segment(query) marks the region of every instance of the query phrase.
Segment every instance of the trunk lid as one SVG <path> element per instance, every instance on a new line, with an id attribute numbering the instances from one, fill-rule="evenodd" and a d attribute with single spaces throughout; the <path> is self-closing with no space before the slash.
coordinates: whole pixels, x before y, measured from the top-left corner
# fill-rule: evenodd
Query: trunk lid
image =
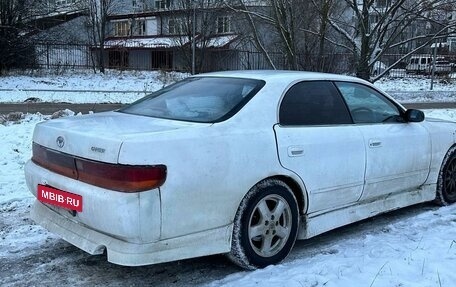
<path id="1" fill-rule="evenodd" d="M 188 128 L 206 126 L 211 124 L 183 122 L 126 114 L 118 112 L 107 112 L 88 115 L 69 117 L 46 121 L 36 125 L 33 137 L 33 141 L 38 144 L 57 151 L 93 160 L 111 163 L 118 163 L 119 152 L 123 142 L 129 139 L 144 136 L 148 137 L 181 129 Z"/>

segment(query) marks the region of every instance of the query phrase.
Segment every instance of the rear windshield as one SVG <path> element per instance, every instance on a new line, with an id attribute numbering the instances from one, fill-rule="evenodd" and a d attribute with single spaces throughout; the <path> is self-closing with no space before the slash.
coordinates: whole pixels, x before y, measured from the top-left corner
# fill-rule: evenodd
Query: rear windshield
<path id="1" fill-rule="evenodd" d="M 223 121 L 236 113 L 265 85 L 264 81 L 258 80 L 236 78 L 214 77 L 193 77 L 184 80 L 153 93 L 122 109 L 118 112 L 168 119 L 207 123 Z"/>

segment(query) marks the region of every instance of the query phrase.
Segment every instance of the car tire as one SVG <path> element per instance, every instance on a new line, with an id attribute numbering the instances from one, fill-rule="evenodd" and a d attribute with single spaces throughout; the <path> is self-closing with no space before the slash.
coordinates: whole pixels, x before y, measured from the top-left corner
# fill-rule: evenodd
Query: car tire
<path id="1" fill-rule="evenodd" d="M 299 223 L 299 214 L 297 201 L 290 187 L 281 181 L 273 179 L 267 179 L 254 186 L 245 196 L 241 202 L 235 216 L 233 230 L 231 250 L 228 256 L 233 262 L 243 268 L 252 270 L 280 262 L 289 254 L 296 240 Z"/>
<path id="2" fill-rule="evenodd" d="M 456 202 L 456 146 L 453 146 L 447 153 L 445 156 L 439 173 L 437 185 L 437 189 L 435 202 L 439 205 L 444 206 L 452 204 Z"/>

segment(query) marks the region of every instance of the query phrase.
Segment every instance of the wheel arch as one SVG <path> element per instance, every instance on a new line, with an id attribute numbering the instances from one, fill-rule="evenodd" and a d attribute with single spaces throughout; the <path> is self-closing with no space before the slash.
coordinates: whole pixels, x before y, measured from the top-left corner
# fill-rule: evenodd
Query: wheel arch
<path id="1" fill-rule="evenodd" d="M 456 152 L 456 142 L 452 143 L 451 144 L 446 150 L 443 154 L 443 158 L 442 156 L 441 159 L 440 164 L 438 168 L 440 174 L 441 169 L 443 169 L 443 167 L 448 159 L 448 158 L 451 154 Z M 455 141 L 456 139 L 456 132 L 455 134 Z"/>
<path id="2" fill-rule="evenodd" d="M 262 181 L 270 179 L 275 179 L 280 181 L 284 183 L 290 188 L 294 195 L 297 201 L 298 205 L 299 214 L 303 216 L 306 212 L 308 207 L 308 196 L 305 187 L 301 186 L 295 179 L 289 176 L 283 175 L 274 175 L 276 176 L 272 176 L 265 178 L 257 183 L 255 185 L 261 182 Z"/>
<path id="3" fill-rule="evenodd" d="M 265 267 L 268 265 L 280 262 L 287 257 L 298 237 L 300 225 L 300 217 L 307 209 L 307 197 L 305 192 L 305 188 L 300 181 L 292 177 L 284 175 L 274 175 L 262 179 L 255 183 L 244 196 L 239 205 L 234 218 L 232 235 L 230 239 L 231 243 L 231 250 L 227 255 L 230 260 L 237 265 L 243 268 L 251 270 Z M 263 200 L 272 194 L 283 194 L 279 196 L 280 200 L 286 201 L 290 204 L 293 199 L 297 202 L 289 207 L 290 211 L 294 215 L 289 217 L 291 221 L 290 224 L 295 228 L 289 228 L 289 236 L 285 237 L 286 242 L 281 246 L 279 251 L 269 256 L 256 253 L 253 247 L 251 238 L 247 236 L 246 224 L 249 225 L 251 218 L 246 217 L 254 214 L 258 200 Z M 276 191 L 274 187 L 280 187 Z M 272 225 L 277 225 L 279 221 Z"/>
<path id="4" fill-rule="evenodd" d="M 451 145 L 446 151 L 444 155 L 444 158 L 448 156 L 454 149 L 455 147 L 456 149 L 456 142 L 452 143 Z M 456 132 L 455 134 L 455 141 L 456 139 Z M 442 160 L 443 162 L 443 159 Z"/>
<path id="5" fill-rule="evenodd" d="M 440 166 L 437 178 L 436 196 L 434 200 L 434 203 L 441 206 L 446 206 L 451 204 L 455 202 L 453 201 L 448 201 L 445 197 L 443 193 L 443 173 L 448 161 L 453 157 L 455 156 L 456 152 L 456 144 L 452 144 L 451 146 L 445 153 Z"/>

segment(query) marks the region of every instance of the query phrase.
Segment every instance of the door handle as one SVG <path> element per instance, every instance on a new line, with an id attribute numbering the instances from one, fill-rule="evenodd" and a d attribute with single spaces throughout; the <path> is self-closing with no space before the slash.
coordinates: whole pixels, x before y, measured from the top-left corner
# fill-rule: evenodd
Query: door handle
<path id="1" fill-rule="evenodd" d="M 377 148 L 382 146 L 382 142 L 380 140 L 372 139 L 370 140 L 369 141 L 369 147 L 372 148 Z"/>
<path id="2" fill-rule="evenodd" d="M 303 156 L 304 154 L 304 148 L 301 146 L 291 146 L 289 147 L 288 148 L 288 156 L 291 157 L 296 157 Z"/>

